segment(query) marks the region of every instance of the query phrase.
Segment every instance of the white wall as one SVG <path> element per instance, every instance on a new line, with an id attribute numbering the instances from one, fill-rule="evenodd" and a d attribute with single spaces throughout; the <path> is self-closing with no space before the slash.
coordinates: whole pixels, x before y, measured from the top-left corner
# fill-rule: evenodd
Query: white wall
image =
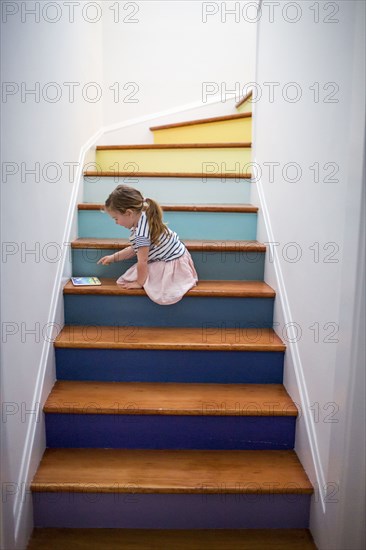
<path id="1" fill-rule="evenodd" d="M 365 108 L 365 67 L 364 52 L 365 6 L 364 2 L 344 1 L 332 3 L 281 2 L 271 21 L 267 1 L 263 5 L 258 34 L 257 69 L 256 81 L 262 96 L 254 106 L 254 159 L 261 171 L 261 177 L 253 191 L 253 202 L 261 207 L 258 240 L 273 242 L 274 256 L 268 255 L 265 278 L 278 292 L 275 309 L 276 331 L 288 341 L 285 366 L 285 386 L 302 409 L 297 431 L 296 448 L 315 487 L 311 518 L 312 531 L 319 548 L 339 549 L 338 517 L 351 483 L 356 489 L 360 470 L 352 468 L 352 446 L 348 442 L 348 457 L 342 455 L 347 442 L 344 427 L 351 417 L 355 442 L 363 438 L 364 426 L 359 406 L 352 415 L 350 404 L 355 380 L 362 380 L 359 368 L 345 351 L 357 346 L 357 317 L 355 307 L 359 284 L 356 277 L 358 254 L 361 249 L 360 230 Z M 342 537 L 350 542 L 350 524 L 344 521 Z M 278 163 L 272 179 L 268 163 Z M 359 549 L 360 539 L 346 548 Z M 314 5 L 319 7 L 319 23 L 316 18 Z M 316 162 L 319 167 L 319 182 L 315 176 Z M 269 97 L 270 82 L 275 96 Z M 343 469 L 346 463 L 348 467 L 348 478 Z M 349 360 L 340 363 L 341 354 Z M 333 454 L 335 447 L 340 455 Z"/>
<path id="2" fill-rule="evenodd" d="M 104 76 L 107 100 L 105 104 L 104 115 L 105 124 L 110 125 L 129 119 L 208 99 L 216 93 L 222 96 L 223 100 L 236 97 L 239 101 L 244 85 L 254 79 L 256 26 L 255 19 L 255 2 L 203 2 L 180 0 L 174 1 L 133 1 L 130 6 L 120 10 L 120 24 L 113 23 L 116 12 L 110 9 L 114 2 L 103 2 L 109 9 L 109 16 L 104 19 Z M 115 102 L 114 91 L 108 89 L 119 82 L 119 101 Z M 241 16 L 246 13 L 246 22 Z"/>
<path id="3" fill-rule="evenodd" d="M 235 113 L 235 103 L 249 91 L 255 70 L 256 12 L 257 0 L 221 3 L 180 0 L 172 2 L 148 0 L 123 4 L 118 12 L 114 2 L 103 2 L 107 15 L 104 19 L 104 86 L 105 90 L 104 119 L 106 133 L 99 140 L 100 144 L 152 143 L 153 137 L 148 126 Z"/>
<path id="4" fill-rule="evenodd" d="M 3 96 L 2 115 L 2 160 L 3 174 L 1 187 L 2 203 L 1 219 L 3 247 L 2 252 L 2 398 L 4 402 L 2 412 L 2 461 L 3 519 L 2 548 L 23 548 L 32 525 L 32 508 L 29 494 L 22 495 L 22 490 L 32 478 L 45 444 L 41 407 L 54 381 L 53 347 L 49 341 L 54 331 L 47 329 L 49 322 L 62 322 L 60 303 L 62 269 L 60 247 L 65 239 L 65 228 L 72 196 L 78 183 L 77 172 L 70 178 L 67 162 L 80 162 L 81 148 L 102 125 L 102 102 L 91 103 L 93 88 L 84 88 L 85 98 L 79 90 L 94 80 L 102 84 L 102 22 L 94 24 L 83 19 L 81 13 L 76 10 L 73 24 L 64 5 L 60 3 L 60 13 L 54 8 L 35 16 L 20 10 L 23 4 L 28 10 L 45 4 L 32 2 L 8 2 L 9 9 L 14 9 L 13 15 L 3 12 L 2 27 L 2 70 L 3 90 L 15 93 Z M 75 101 L 71 102 L 65 82 L 81 83 L 75 90 Z M 40 96 L 21 95 L 21 87 L 34 88 L 39 85 Z M 32 169 L 39 162 L 40 181 L 24 171 Z M 59 101 L 51 102 L 57 93 L 61 93 Z M 64 276 L 70 267 L 66 261 Z M 52 87 L 46 87 L 49 82 L 57 83 Z"/>

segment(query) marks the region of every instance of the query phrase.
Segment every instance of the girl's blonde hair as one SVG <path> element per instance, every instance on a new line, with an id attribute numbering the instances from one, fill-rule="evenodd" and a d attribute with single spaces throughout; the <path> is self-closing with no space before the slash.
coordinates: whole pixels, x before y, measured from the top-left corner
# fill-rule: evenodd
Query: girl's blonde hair
<path id="1" fill-rule="evenodd" d="M 168 229 L 166 225 L 163 221 L 163 213 L 159 204 L 155 201 L 149 198 L 144 199 L 140 191 L 131 187 L 123 185 L 119 185 L 109 196 L 105 202 L 105 208 L 108 210 L 114 210 L 123 214 L 129 209 L 137 212 L 141 212 L 145 211 L 149 225 L 151 242 L 156 245 L 159 241 L 161 236 L 168 233 Z"/>

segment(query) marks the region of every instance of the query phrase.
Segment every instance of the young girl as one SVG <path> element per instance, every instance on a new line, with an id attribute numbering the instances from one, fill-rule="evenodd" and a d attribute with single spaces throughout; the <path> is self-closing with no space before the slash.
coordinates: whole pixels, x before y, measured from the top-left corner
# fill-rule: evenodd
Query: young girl
<path id="1" fill-rule="evenodd" d="M 190 254 L 175 232 L 171 231 L 163 222 L 161 207 L 152 199 L 144 199 L 141 193 L 136 189 L 120 184 L 110 195 L 105 203 L 105 210 L 114 219 L 117 224 L 130 229 L 130 238 L 131 246 L 112 255 L 108 255 L 101 258 L 97 263 L 105 265 L 137 256 L 137 262 L 116 281 L 127 289 L 143 288 L 152 301 L 162 305 L 167 305 L 177 303 L 189 289 L 196 285 L 198 277 Z"/>

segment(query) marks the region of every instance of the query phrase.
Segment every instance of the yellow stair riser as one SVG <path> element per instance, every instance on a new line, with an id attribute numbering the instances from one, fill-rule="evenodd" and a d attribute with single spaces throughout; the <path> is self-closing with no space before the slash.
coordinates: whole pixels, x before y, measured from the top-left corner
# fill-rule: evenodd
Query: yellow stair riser
<path id="1" fill-rule="evenodd" d="M 99 150 L 96 154 L 96 162 L 99 170 L 106 171 L 164 172 L 187 173 L 218 173 L 231 171 L 237 173 L 250 172 L 250 166 L 247 170 L 243 169 L 251 160 L 251 148 L 199 148 L 171 149 L 109 150 Z"/>
<path id="2" fill-rule="evenodd" d="M 252 102 L 251 98 L 250 98 L 237 108 L 237 112 L 240 113 L 245 113 L 252 112 Z"/>
<path id="3" fill-rule="evenodd" d="M 209 143 L 248 142 L 252 142 L 252 122 L 251 117 L 245 118 L 213 122 L 202 124 L 197 124 L 153 131 L 155 144 L 186 143 Z"/>

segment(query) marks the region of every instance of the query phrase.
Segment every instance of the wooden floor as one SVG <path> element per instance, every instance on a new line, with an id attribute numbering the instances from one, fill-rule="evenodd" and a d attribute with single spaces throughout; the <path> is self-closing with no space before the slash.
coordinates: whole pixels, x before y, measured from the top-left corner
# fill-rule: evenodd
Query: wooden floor
<path id="1" fill-rule="evenodd" d="M 276 292 L 268 285 L 262 281 L 218 280 L 203 280 L 198 282 L 197 285 L 187 292 L 187 296 L 229 297 L 252 298 L 256 297 L 261 298 L 273 298 Z M 103 295 L 112 295 L 116 296 L 129 295 L 146 295 L 144 289 L 132 289 L 126 290 L 121 285 L 117 284 L 115 279 L 105 278 L 100 278 L 102 285 L 90 286 L 74 286 L 70 280 L 64 287 L 64 294 Z"/>
<path id="2" fill-rule="evenodd" d="M 140 178 L 144 177 L 151 178 L 195 178 L 202 179 L 202 172 L 151 172 L 137 171 L 139 172 L 131 171 L 107 171 L 99 170 L 95 171 L 95 170 L 84 171 L 84 177 L 121 177 L 119 178 L 130 177 Z M 219 179 L 223 180 L 228 179 L 252 179 L 252 173 L 245 173 L 221 172 L 219 173 L 210 173 L 204 174 L 204 177 L 210 179 Z"/>
<path id="3" fill-rule="evenodd" d="M 105 414 L 146 414 L 169 415 L 218 415 L 255 416 L 297 416 L 297 408 L 281 384 L 202 384 L 188 383 L 184 384 L 170 383 L 134 383 L 86 381 L 56 381 L 44 407 L 44 413 Z"/>
<path id="4" fill-rule="evenodd" d="M 248 213 L 258 213 L 258 207 L 250 204 L 207 204 L 160 204 L 163 211 L 171 211 L 180 212 L 184 211 L 193 212 L 225 212 Z M 78 210 L 97 211 L 104 210 L 105 206 L 103 203 L 78 203 Z"/>
<path id="5" fill-rule="evenodd" d="M 255 240 L 198 240 L 184 239 L 184 243 L 187 249 L 190 251 L 225 252 L 266 252 L 266 246 Z M 120 250 L 130 246 L 130 241 L 127 239 L 105 238 L 79 238 L 71 242 L 71 249 L 116 249 Z"/>
<path id="6" fill-rule="evenodd" d="M 55 348 L 120 349 L 163 349 L 223 351 L 285 351 L 286 347 L 274 331 L 269 328 L 254 329 L 250 328 L 216 328 L 210 329 L 194 328 L 123 326 L 76 326 L 66 325 L 54 341 Z"/>
<path id="7" fill-rule="evenodd" d="M 313 488 L 294 451 L 252 451 L 170 450 L 79 449 L 46 449 L 40 465 L 31 486 L 33 491 L 64 491 L 110 493 L 129 492 L 132 483 L 136 493 L 168 493 L 205 494 L 218 492 L 247 494 L 258 493 L 282 494 L 286 493 L 309 494 L 313 493 Z M 270 487 L 267 480 L 271 480 Z"/>
<path id="8" fill-rule="evenodd" d="M 183 531 L 103 529 L 35 529 L 27 550 L 184 550 L 312 550 L 316 549 L 309 531 L 300 529 L 288 530 L 205 530 Z"/>

